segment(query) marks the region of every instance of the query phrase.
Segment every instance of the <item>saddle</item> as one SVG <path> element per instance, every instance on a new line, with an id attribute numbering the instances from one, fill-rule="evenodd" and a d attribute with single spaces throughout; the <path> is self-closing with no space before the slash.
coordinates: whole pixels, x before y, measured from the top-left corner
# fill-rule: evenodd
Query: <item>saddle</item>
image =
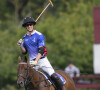
<path id="1" fill-rule="evenodd" d="M 55 83 L 47 73 L 43 71 L 37 71 L 40 72 L 50 83 L 50 84 L 54 86 L 55 90 L 59 90 L 58 86 L 55 84 Z M 61 75 L 57 73 L 58 76 L 62 81 L 64 85 L 66 82 L 65 80 Z"/>

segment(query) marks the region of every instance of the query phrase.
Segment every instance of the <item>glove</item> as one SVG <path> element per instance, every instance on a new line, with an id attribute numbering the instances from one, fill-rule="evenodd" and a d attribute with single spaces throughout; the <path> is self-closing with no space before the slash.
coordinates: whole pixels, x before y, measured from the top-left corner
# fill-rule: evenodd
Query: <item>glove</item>
<path id="1" fill-rule="evenodd" d="M 34 62 L 31 62 L 32 67 L 33 66 L 37 65 L 37 61 L 32 61 Z"/>
<path id="2" fill-rule="evenodd" d="M 23 41 L 24 40 L 20 39 L 17 44 L 19 47 L 23 46 Z"/>

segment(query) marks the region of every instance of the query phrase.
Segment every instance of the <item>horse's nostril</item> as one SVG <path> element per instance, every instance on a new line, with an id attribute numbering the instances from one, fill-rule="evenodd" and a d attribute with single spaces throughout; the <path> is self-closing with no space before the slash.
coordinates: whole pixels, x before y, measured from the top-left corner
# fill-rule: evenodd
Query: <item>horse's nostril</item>
<path id="1" fill-rule="evenodd" d="M 24 85 L 24 82 L 22 81 L 17 81 L 17 84 L 21 87 L 25 86 Z"/>
<path id="2" fill-rule="evenodd" d="M 20 83 L 21 84 L 23 84 L 22 80 Z"/>

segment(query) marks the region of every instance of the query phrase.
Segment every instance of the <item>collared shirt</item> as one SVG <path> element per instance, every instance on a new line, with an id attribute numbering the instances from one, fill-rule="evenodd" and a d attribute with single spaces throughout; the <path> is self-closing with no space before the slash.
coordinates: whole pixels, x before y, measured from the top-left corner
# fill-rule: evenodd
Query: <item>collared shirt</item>
<path id="1" fill-rule="evenodd" d="M 44 35 L 39 32 L 35 30 L 31 35 L 32 36 L 29 36 L 28 32 L 26 36 L 24 34 L 23 38 L 25 36 L 23 46 L 28 52 L 30 60 L 32 60 L 36 58 L 39 50 L 38 48 L 41 46 L 45 46 L 45 39 Z"/>
<path id="2" fill-rule="evenodd" d="M 65 69 L 65 71 L 72 79 L 75 75 L 76 73 L 76 76 L 80 76 L 80 72 L 78 68 L 77 67 L 73 65 L 71 69 L 68 65 Z"/>

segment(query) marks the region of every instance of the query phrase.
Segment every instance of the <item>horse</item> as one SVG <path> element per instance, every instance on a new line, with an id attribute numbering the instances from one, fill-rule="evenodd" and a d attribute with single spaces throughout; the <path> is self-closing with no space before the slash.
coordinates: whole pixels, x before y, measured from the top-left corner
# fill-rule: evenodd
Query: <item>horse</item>
<path id="1" fill-rule="evenodd" d="M 51 82 L 48 80 L 49 78 L 47 80 L 47 76 L 46 78 L 44 74 L 39 71 L 35 70 L 28 62 L 26 57 L 25 56 L 23 61 L 19 55 L 18 59 L 19 63 L 18 64 L 17 82 L 17 85 L 20 87 L 25 87 L 25 90 L 56 90 L 58 89 L 54 87 L 56 86 Z M 64 84 L 65 90 L 76 90 L 74 82 L 70 76 L 68 76 L 65 72 L 61 70 L 58 70 L 55 72 L 59 74 L 65 79 L 66 83 Z"/>

